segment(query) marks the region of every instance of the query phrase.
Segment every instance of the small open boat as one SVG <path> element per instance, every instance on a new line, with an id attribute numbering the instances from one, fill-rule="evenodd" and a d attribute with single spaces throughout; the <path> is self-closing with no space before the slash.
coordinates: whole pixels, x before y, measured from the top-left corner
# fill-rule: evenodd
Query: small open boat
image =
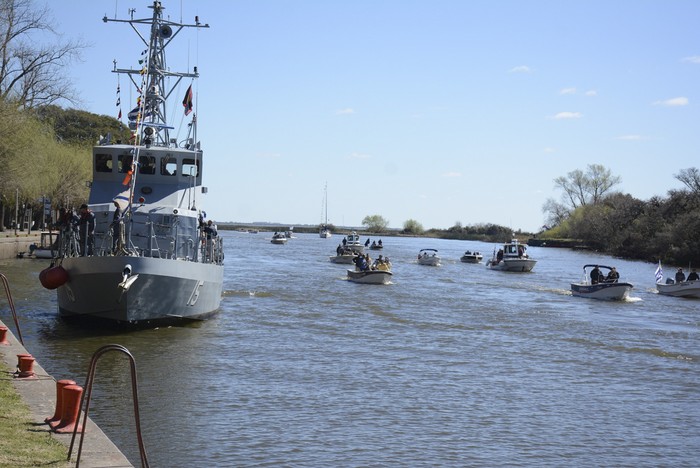
<path id="1" fill-rule="evenodd" d="M 283 233 L 275 232 L 272 237 L 271 239 L 271 243 L 280 245 L 282 244 L 286 244 L 288 240 L 288 239 L 285 233 Z"/>
<path id="2" fill-rule="evenodd" d="M 356 270 L 351 270 L 347 269 L 347 279 L 350 281 L 363 284 L 387 284 L 391 281 L 392 273 L 391 271 L 378 269 L 376 270 L 366 270 L 362 271 Z"/>
<path id="3" fill-rule="evenodd" d="M 40 259 L 51 259 L 56 257 L 59 249 L 58 242 L 58 232 L 42 231 L 40 234 L 40 244 L 32 244 L 29 246 L 30 256 Z"/>
<path id="4" fill-rule="evenodd" d="M 571 291 L 573 296 L 607 300 L 625 300 L 628 296 L 634 285 L 624 282 L 619 282 L 614 267 L 597 264 L 589 264 L 583 266 L 583 277 L 581 283 L 571 283 Z M 605 270 L 609 273 L 605 276 L 601 270 Z M 589 268 L 591 269 L 589 274 Z"/>
<path id="5" fill-rule="evenodd" d="M 480 263 L 483 258 L 483 256 L 480 252 L 474 251 L 476 252 L 466 251 L 464 255 L 460 257 L 461 262 L 468 263 Z"/>
<path id="6" fill-rule="evenodd" d="M 441 258 L 437 255 L 438 251 L 435 249 L 420 249 L 418 256 L 418 263 L 422 265 L 435 266 L 439 266 Z"/>

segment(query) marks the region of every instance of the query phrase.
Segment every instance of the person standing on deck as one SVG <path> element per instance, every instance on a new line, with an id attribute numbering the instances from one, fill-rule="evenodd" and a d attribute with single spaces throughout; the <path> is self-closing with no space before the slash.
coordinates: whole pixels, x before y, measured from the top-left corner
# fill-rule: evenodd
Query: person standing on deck
<path id="1" fill-rule="evenodd" d="M 92 255 L 94 242 L 95 218 L 94 213 L 89 209 L 87 204 L 82 204 L 80 208 L 79 228 L 80 240 L 79 248 L 81 256 Z"/>

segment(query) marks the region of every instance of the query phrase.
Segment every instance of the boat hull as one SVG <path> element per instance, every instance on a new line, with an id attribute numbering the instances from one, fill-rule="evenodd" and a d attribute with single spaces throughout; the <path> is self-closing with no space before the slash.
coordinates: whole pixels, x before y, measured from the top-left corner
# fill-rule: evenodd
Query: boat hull
<path id="1" fill-rule="evenodd" d="M 589 284 L 571 283 L 571 289 L 572 295 L 578 297 L 584 297 L 603 300 L 625 300 L 634 286 L 632 284 L 619 282 L 620 283 L 607 283 Z"/>
<path id="2" fill-rule="evenodd" d="M 501 261 L 491 260 L 487 261 L 487 267 L 493 270 L 513 272 L 531 272 L 537 261 L 533 259 L 527 258 L 517 259 L 519 258 L 509 259 L 507 258 Z"/>
<path id="3" fill-rule="evenodd" d="M 438 257 L 429 257 L 425 258 L 420 258 L 418 261 L 419 264 L 429 266 L 440 266 L 440 258 Z"/>
<path id="4" fill-rule="evenodd" d="M 163 322 L 174 323 L 183 321 L 204 319 L 218 311 L 221 299 L 223 280 L 223 265 L 209 264 L 178 260 L 127 256 L 106 256 L 102 257 L 80 257 L 64 258 L 61 264 L 68 274 L 69 280 L 57 289 L 57 296 L 60 316 L 69 319 L 97 319 L 118 324 L 153 324 Z M 131 272 L 130 279 L 135 277 L 130 284 L 123 286 L 123 272 L 129 266 Z"/>
<path id="5" fill-rule="evenodd" d="M 332 256 L 330 258 L 329 256 L 330 262 L 340 264 L 353 264 L 353 262 L 356 257 L 356 255 L 340 255 L 336 256 Z"/>
<path id="6" fill-rule="evenodd" d="M 692 281 L 688 282 L 685 282 L 669 284 L 657 283 L 656 286 L 659 294 L 676 297 L 695 298 L 700 298 L 700 281 Z"/>
<path id="7" fill-rule="evenodd" d="M 363 271 L 347 270 L 347 277 L 349 281 L 364 284 L 388 284 L 391 280 L 392 274 L 390 271 L 380 270 L 371 270 Z"/>
<path id="8" fill-rule="evenodd" d="M 465 255 L 460 258 L 461 262 L 468 263 L 480 263 L 483 258 L 483 256 L 479 255 Z"/>
<path id="9" fill-rule="evenodd" d="M 32 251 L 32 255 L 34 258 L 41 259 L 51 259 L 56 257 L 57 255 L 57 250 L 48 249 L 42 248 L 37 248 Z"/>

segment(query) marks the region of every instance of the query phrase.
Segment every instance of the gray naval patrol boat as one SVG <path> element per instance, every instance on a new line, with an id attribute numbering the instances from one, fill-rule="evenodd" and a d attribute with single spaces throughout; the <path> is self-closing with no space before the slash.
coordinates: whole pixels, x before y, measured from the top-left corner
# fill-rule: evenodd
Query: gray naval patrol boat
<path id="1" fill-rule="evenodd" d="M 59 312 L 61 317 L 99 319 L 118 324 L 155 326 L 159 324 L 203 319 L 217 312 L 221 300 L 224 268 L 222 240 L 204 219 L 206 215 L 199 203 L 206 190 L 202 185 L 204 161 L 200 143 L 197 139 L 197 121 L 192 102 L 192 84 L 199 75 L 195 66 L 193 72 L 179 73 L 171 71 L 166 63 L 165 50 L 184 28 L 208 28 L 196 16 L 194 24 L 183 24 L 164 19 L 161 1 L 153 1 L 151 18 L 125 20 L 103 18 L 104 22 L 128 23 L 142 40 L 146 49 L 140 57 L 144 66 L 139 69 L 119 69 L 115 64 L 113 72 L 127 76 L 139 94 L 138 106 L 129 113 L 129 126 L 133 133 L 131 144 L 102 142 L 93 148 L 93 177 L 89 198 L 89 208 L 94 214 L 94 235 L 90 237 L 79 231 L 87 229 L 73 221 L 63 223 L 60 256 L 52 267 L 65 269 L 63 280 L 56 284 Z M 180 106 L 188 117 L 186 136 L 179 142 L 166 119 Z M 174 97 L 178 89 L 187 90 L 182 101 Z"/>

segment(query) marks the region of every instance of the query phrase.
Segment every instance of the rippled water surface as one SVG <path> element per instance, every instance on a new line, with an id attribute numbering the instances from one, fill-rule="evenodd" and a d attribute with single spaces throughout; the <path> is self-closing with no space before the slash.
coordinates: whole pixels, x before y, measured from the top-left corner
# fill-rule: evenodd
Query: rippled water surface
<path id="1" fill-rule="evenodd" d="M 10 280 L 27 348 L 54 377 L 84 381 L 91 356 L 102 344 L 117 343 L 127 347 L 136 358 L 144 435 L 151 467 L 234 466 L 697 466 L 700 455 L 700 302 L 656 295 L 653 265 L 562 249 L 529 248 L 538 262 L 532 273 L 505 273 L 458 261 L 464 250 L 480 250 L 486 257 L 493 252 L 494 244 L 410 238 L 383 238 L 384 252 L 393 261 L 393 283 L 385 286 L 353 284 L 345 280 L 345 266 L 328 262 L 341 238 L 299 234 L 286 245 L 271 245 L 269 233 L 222 232 L 226 243 L 225 298 L 215 319 L 189 326 L 119 333 L 94 331 L 65 324 L 57 318 L 55 294 L 39 287 L 38 272 L 47 264 L 29 259 L 2 261 L 0 269 Z M 121 356 L 108 354 L 99 363 L 90 415 L 134 463 L 138 464 L 127 363 Z M 622 279 L 636 285 L 628 302 L 614 303 L 571 297 L 568 284 L 580 280 L 584 263 L 615 264 Z M 443 259 L 442 267 L 419 266 L 415 259 L 420 248 L 436 248 Z M 12 322 L 5 308 L 2 320 Z"/>

